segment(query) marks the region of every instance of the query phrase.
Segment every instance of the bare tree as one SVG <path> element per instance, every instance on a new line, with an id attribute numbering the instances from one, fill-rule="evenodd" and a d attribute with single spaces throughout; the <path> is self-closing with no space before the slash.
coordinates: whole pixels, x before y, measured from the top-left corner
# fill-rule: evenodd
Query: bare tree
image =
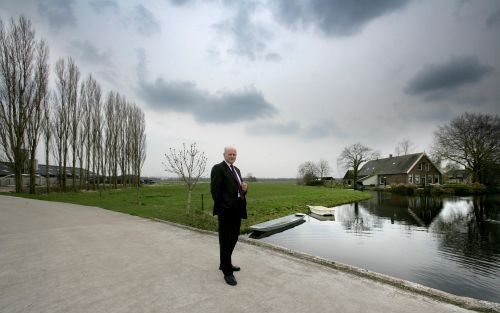
<path id="1" fill-rule="evenodd" d="M 92 156 L 93 181 L 92 179 L 94 190 L 97 182 L 97 188 L 100 188 L 101 179 L 101 175 L 105 175 L 102 171 L 103 165 L 104 163 L 102 150 L 103 132 L 103 128 L 104 120 L 103 122 L 102 102 L 101 98 L 102 94 L 100 86 L 94 80 L 93 84 L 91 100 L 92 102 Z"/>
<path id="2" fill-rule="evenodd" d="M 300 182 L 306 185 L 309 185 L 318 178 L 319 172 L 320 172 L 318 167 L 314 162 L 310 161 L 307 161 L 298 166 L 298 178 Z"/>
<path id="3" fill-rule="evenodd" d="M 86 82 L 87 81 L 83 80 L 80 85 L 80 89 L 79 104 L 81 117 L 80 120 L 78 134 L 78 144 L 79 178 L 79 190 L 83 190 L 83 183 L 88 179 L 86 173 L 87 171 L 84 170 L 84 164 L 87 159 L 86 142 L 90 129 L 89 125 L 87 124 L 88 110 L 88 102 L 86 86 Z"/>
<path id="4" fill-rule="evenodd" d="M 402 155 L 406 155 L 410 153 L 413 149 L 414 144 L 408 139 L 404 139 L 400 142 L 399 142 L 395 149 L 395 154 L 398 156 Z"/>
<path id="5" fill-rule="evenodd" d="M 90 169 L 94 169 L 94 144 L 93 140 L 94 136 L 94 126 L 93 122 L 94 112 L 94 107 L 98 98 L 100 102 L 100 96 L 96 96 L 98 87 L 97 83 L 90 73 L 83 83 L 82 81 L 80 99 L 81 99 L 82 113 L 81 135 L 82 139 L 81 143 L 82 147 L 82 155 L 84 155 L 85 161 L 85 168 L 84 179 L 87 191 L 90 187 Z M 93 177 L 93 185 L 95 188 L 95 177 Z"/>
<path id="6" fill-rule="evenodd" d="M 500 163 L 500 117 L 484 114 L 466 113 L 452 120 L 449 124 L 439 127 L 434 133 L 433 154 L 456 163 L 460 164 L 472 173 L 472 182 L 486 183 L 486 178 L 489 174 L 487 169 Z"/>
<path id="7" fill-rule="evenodd" d="M 7 162 L 7 157 L 6 157 L 4 149 L 0 149 L 0 162 Z"/>
<path id="8" fill-rule="evenodd" d="M 25 167 L 25 162 L 28 157 L 27 144 L 27 128 L 31 120 L 33 112 L 33 106 L 36 88 L 34 69 L 36 47 L 35 32 L 29 20 L 25 16 L 20 16 L 17 22 L 11 17 L 9 28 L 5 28 L 3 23 L 0 19 L 0 139 L 4 154 L 13 165 L 13 170 L 16 183 L 16 192 L 22 192 L 22 174 Z"/>
<path id="9" fill-rule="evenodd" d="M 53 126 L 52 119 L 52 112 L 50 102 L 50 92 L 47 95 L 47 100 L 43 104 L 43 109 L 42 124 L 43 136 L 45 147 L 45 165 L 46 171 L 45 175 L 46 183 L 46 190 L 47 194 L 50 193 L 50 188 L 51 184 L 50 181 L 49 162 L 50 158 L 49 156 L 52 139 Z"/>
<path id="10" fill-rule="evenodd" d="M 131 130 L 131 134 L 128 147 L 130 149 L 131 155 L 130 163 L 132 168 L 132 174 L 134 178 L 134 182 L 137 188 L 137 203 L 139 203 L 140 191 L 140 185 L 141 169 L 145 161 L 146 155 L 146 145 L 145 122 L 144 113 L 134 104 L 128 104 L 130 115 L 128 119 L 127 127 Z M 190 198 L 188 202 L 190 202 Z"/>
<path id="11" fill-rule="evenodd" d="M 322 178 L 326 176 L 331 172 L 331 168 L 328 161 L 323 159 L 321 159 L 317 164 L 318 171 L 320 179 L 324 179 Z"/>
<path id="12" fill-rule="evenodd" d="M 186 211 L 188 213 L 190 212 L 191 206 L 192 191 L 205 171 L 207 159 L 204 154 L 205 153 L 199 151 L 195 143 L 192 143 L 188 149 L 184 143 L 182 150 L 177 150 L 174 148 L 170 148 L 169 154 L 165 154 L 168 163 L 163 162 L 166 171 L 176 174 L 185 184 L 188 190 L 188 195 Z"/>
<path id="13" fill-rule="evenodd" d="M 45 41 L 41 40 L 37 45 L 36 50 L 37 58 L 36 56 L 35 77 L 35 92 L 30 121 L 27 126 L 27 143 L 29 154 L 29 173 L 30 177 L 29 192 L 33 194 L 35 193 L 35 176 L 38 168 L 36 160 L 36 155 L 38 144 L 40 137 L 40 128 L 42 127 L 44 110 L 48 105 L 48 86 L 49 70 L 48 59 L 49 51 L 48 46 Z"/>
<path id="14" fill-rule="evenodd" d="M 68 106 L 66 100 L 66 82 L 65 78 L 66 74 L 65 63 L 64 59 L 59 59 L 56 64 L 55 70 L 56 74 L 56 89 L 53 95 L 54 108 L 53 123 L 53 130 L 54 146 L 52 151 L 57 165 L 57 170 L 58 182 L 60 190 L 63 190 L 63 175 L 66 175 L 63 171 L 63 163 L 64 151 L 67 150 L 67 141 L 69 129 L 69 121 Z"/>
<path id="15" fill-rule="evenodd" d="M 120 123 L 120 111 L 125 108 L 120 107 L 120 95 L 117 93 L 109 92 L 106 103 L 105 110 L 105 135 L 106 133 L 105 142 L 105 148 L 109 175 L 114 188 L 117 188 L 117 180 L 119 143 L 118 139 Z"/>
<path id="16" fill-rule="evenodd" d="M 357 190 L 357 185 L 356 183 L 360 166 L 365 162 L 371 160 L 378 158 L 380 156 L 380 152 L 374 151 L 370 148 L 360 143 L 356 143 L 351 145 L 344 148 L 338 159 L 338 161 L 346 170 L 351 169 L 353 170 L 353 188 Z"/>
<path id="17" fill-rule="evenodd" d="M 117 155 L 118 163 L 120 168 L 121 176 L 121 183 L 125 186 L 132 181 L 130 181 L 131 150 L 131 146 L 129 138 L 129 133 L 132 122 L 133 110 L 131 104 L 127 103 L 123 97 L 120 101 L 120 106 L 121 108 L 118 113 L 118 119 L 117 123 L 118 128 L 117 137 L 118 152 Z"/>
<path id="18" fill-rule="evenodd" d="M 76 163 L 80 153 L 79 146 L 79 132 L 80 128 L 82 111 L 80 103 L 78 100 L 78 89 L 80 76 L 80 72 L 78 68 L 74 62 L 70 59 L 68 60 L 69 82 L 69 86 L 68 91 L 69 91 L 70 119 L 70 143 L 72 155 L 72 188 L 73 192 L 76 192 Z"/>
<path id="19" fill-rule="evenodd" d="M 75 183 L 74 177 L 75 177 L 74 169 L 76 165 L 76 143 L 78 124 L 79 120 L 75 121 L 75 118 L 79 117 L 77 95 L 78 83 L 80 76 L 80 72 L 73 59 L 69 57 L 66 62 L 64 59 L 59 59 L 56 64 L 56 81 L 55 100 L 56 104 L 55 117 L 55 129 L 56 152 L 55 154 L 58 164 L 59 185 L 62 190 L 66 191 L 67 166 L 70 144 L 72 149 L 73 165 L 72 176 L 73 174 L 73 188 Z"/>

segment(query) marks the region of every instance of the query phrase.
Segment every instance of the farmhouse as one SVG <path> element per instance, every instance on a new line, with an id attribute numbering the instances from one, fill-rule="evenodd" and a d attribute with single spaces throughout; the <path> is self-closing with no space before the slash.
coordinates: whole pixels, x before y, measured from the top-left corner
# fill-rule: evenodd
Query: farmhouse
<path id="1" fill-rule="evenodd" d="M 367 186 L 372 185 L 408 184 L 423 185 L 438 184 L 442 183 L 442 172 L 436 167 L 425 153 L 416 153 L 400 156 L 394 156 L 390 155 L 388 158 L 373 160 L 365 163 L 358 173 L 357 183 Z"/>
<path id="2" fill-rule="evenodd" d="M 458 184 L 465 183 L 470 183 L 471 181 L 470 173 L 464 169 L 455 169 L 448 171 L 445 176 L 447 180 L 448 183 L 454 183 Z"/>

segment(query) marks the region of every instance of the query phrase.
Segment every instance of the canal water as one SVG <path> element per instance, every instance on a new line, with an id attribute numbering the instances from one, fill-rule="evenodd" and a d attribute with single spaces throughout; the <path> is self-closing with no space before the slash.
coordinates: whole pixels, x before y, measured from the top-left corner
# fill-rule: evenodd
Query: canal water
<path id="1" fill-rule="evenodd" d="M 388 193 L 374 192 L 370 200 L 336 207 L 334 216 L 328 219 L 308 216 L 303 224 L 260 240 L 288 248 L 407 280 L 458 295 L 471 297 L 500 303 L 500 195 L 492 195 L 476 197 L 458 197 L 402 196 Z"/>

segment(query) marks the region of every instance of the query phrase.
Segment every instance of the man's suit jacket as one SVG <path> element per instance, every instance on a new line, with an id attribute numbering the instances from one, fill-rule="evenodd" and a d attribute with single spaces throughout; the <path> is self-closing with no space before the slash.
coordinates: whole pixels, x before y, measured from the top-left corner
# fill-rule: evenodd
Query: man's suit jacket
<path id="1" fill-rule="evenodd" d="M 211 173 L 211 192 L 214 202 L 213 215 L 221 215 L 233 213 L 236 211 L 240 211 L 240 218 L 247 219 L 246 203 L 246 199 L 241 200 L 238 196 L 239 185 L 225 161 L 220 163 L 213 166 Z M 234 166 L 235 170 L 243 183 L 240 171 L 237 167 Z"/>

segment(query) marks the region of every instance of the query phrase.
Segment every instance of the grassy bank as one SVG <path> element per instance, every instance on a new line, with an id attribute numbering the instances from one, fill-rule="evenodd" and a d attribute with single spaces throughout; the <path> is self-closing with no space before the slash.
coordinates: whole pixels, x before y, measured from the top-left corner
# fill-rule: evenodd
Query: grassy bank
<path id="1" fill-rule="evenodd" d="M 217 230 L 217 220 L 212 215 L 213 202 L 211 198 L 208 183 L 198 184 L 193 193 L 192 214 L 186 214 L 186 206 L 187 192 L 184 185 L 174 184 L 155 186 L 145 186 L 140 189 L 140 199 L 138 204 L 136 190 L 127 188 L 115 190 L 109 189 L 102 192 L 55 193 L 47 195 L 40 195 L 18 194 L 19 196 L 43 200 L 63 202 L 94 206 L 138 216 L 166 220 L 203 229 L 212 230 Z M 249 226 L 258 223 L 275 218 L 298 212 L 308 213 L 307 204 L 316 205 L 333 206 L 360 200 L 368 199 L 370 194 L 347 189 L 335 189 L 320 187 L 299 186 L 291 183 L 252 183 L 249 188 L 248 201 L 248 219 L 242 223 L 242 231 L 247 232 Z M 203 196 L 203 210 L 202 207 L 202 194 Z"/>

